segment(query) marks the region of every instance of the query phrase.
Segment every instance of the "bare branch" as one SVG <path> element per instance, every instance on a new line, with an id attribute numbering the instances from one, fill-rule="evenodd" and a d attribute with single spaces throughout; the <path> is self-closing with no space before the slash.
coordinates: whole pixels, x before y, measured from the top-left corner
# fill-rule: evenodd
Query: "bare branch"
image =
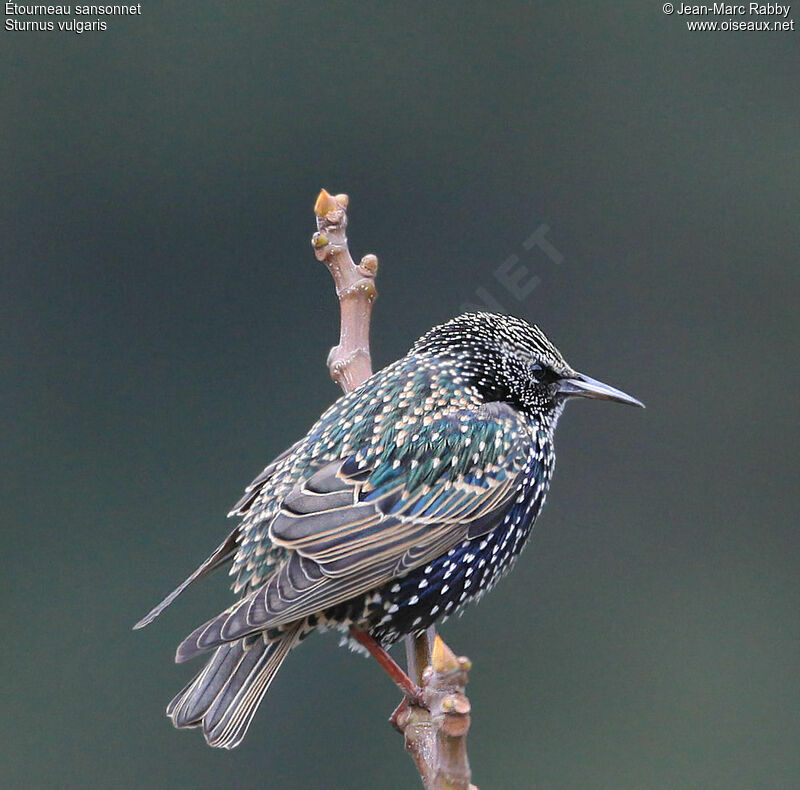
<path id="1" fill-rule="evenodd" d="M 327 362 L 331 377 L 346 393 L 358 386 L 372 374 L 369 335 L 372 306 L 377 296 L 375 278 L 378 268 L 378 258 L 372 254 L 364 256 L 359 265 L 355 264 L 349 250 L 346 236 L 348 195 L 342 194 L 332 196 L 323 188 L 318 197 L 314 208 L 317 219 L 317 231 L 311 239 L 317 259 L 325 263 L 333 277 L 340 304 L 340 343 L 330 350 Z"/>
<path id="2" fill-rule="evenodd" d="M 417 767 L 426 790 L 477 790 L 470 782 L 470 771 L 466 747 L 466 737 L 470 723 L 470 704 L 464 693 L 471 664 L 467 658 L 457 658 L 432 627 L 419 637 L 406 639 L 408 674 L 421 688 L 421 706 L 403 700 L 389 721 L 404 735 L 406 747 Z M 326 264 L 334 280 L 341 316 L 339 344 L 330 350 L 327 362 L 331 377 L 347 393 L 361 384 L 372 374 L 369 335 L 372 306 L 377 296 L 375 281 L 379 262 L 375 255 L 366 255 L 357 266 L 350 253 L 346 236 L 348 196 L 342 193 L 334 196 L 322 189 L 313 208 L 317 218 L 317 231 L 311 240 L 317 258 Z"/>

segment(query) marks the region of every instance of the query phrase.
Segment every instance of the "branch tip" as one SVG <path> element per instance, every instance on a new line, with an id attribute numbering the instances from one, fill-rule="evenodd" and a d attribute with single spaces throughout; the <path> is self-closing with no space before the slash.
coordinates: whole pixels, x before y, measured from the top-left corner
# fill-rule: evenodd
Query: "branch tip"
<path id="1" fill-rule="evenodd" d="M 316 200 L 314 207 L 314 211 L 317 217 L 324 217 L 341 206 L 335 198 L 323 188 L 320 192 Z M 346 207 L 346 201 L 341 207 Z M 344 195 L 345 199 L 348 198 Z"/>

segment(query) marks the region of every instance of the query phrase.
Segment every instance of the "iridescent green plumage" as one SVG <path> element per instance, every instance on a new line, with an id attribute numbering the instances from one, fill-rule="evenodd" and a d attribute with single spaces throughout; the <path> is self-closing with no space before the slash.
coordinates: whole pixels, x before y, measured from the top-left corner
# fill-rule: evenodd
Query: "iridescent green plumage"
<path id="1" fill-rule="evenodd" d="M 515 415 L 496 415 L 489 419 L 475 419 L 476 410 L 483 405 L 478 393 L 453 376 L 453 361 L 406 357 L 374 376 L 361 387 L 336 402 L 311 429 L 306 438 L 273 470 L 268 483 L 248 506 L 234 570 L 237 574 L 236 590 L 256 589 L 286 555 L 275 550 L 267 529 L 288 492 L 300 485 L 328 462 L 351 458 L 359 469 L 371 469 L 363 489 L 365 496 L 391 479 L 403 485 L 409 498 L 415 496 L 422 487 L 437 484 L 447 486 L 462 479 L 472 470 L 479 475 L 507 457 L 511 445 L 519 441 L 522 430 Z"/>

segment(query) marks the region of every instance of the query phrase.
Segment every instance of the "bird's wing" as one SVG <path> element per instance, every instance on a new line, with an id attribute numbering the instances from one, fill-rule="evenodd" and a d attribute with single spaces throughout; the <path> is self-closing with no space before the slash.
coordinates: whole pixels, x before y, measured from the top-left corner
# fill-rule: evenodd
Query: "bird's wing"
<path id="1" fill-rule="evenodd" d="M 230 516 L 239 515 L 245 515 L 263 488 L 265 484 L 271 480 L 282 461 L 291 455 L 303 440 L 300 440 L 288 448 L 280 454 L 269 464 L 264 469 L 246 488 L 244 493 L 231 510 L 228 515 Z"/>
<path id="2" fill-rule="evenodd" d="M 202 564 L 143 618 L 133 626 L 135 631 L 148 625 L 154 620 L 193 582 L 208 575 L 233 558 L 237 549 L 237 542 L 238 528 L 232 532 L 228 536 Z"/>
<path id="3" fill-rule="evenodd" d="M 368 464 L 359 453 L 327 464 L 295 488 L 286 498 L 270 526 L 271 542 L 286 549 L 288 559 L 275 575 L 235 605 L 193 632 L 178 649 L 178 660 L 185 660 L 218 644 L 255 632 L 283 625 L 351 599 L 441 555 L 461 541 L 494 529 L 514 503 L 529 453 L 531 437 L 521 416 L 506 404 L 494 403 L 471 410 L 462 410 L 431 421 L 401 443 L 394 442 L 378 459 Z"/>

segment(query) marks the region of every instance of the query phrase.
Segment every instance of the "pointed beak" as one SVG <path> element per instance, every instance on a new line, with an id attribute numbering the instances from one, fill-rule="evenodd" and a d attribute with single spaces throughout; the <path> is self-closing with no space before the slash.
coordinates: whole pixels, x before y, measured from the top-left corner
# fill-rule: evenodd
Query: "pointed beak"
<path id="1" fill-rule="evenodd" d="M 559 390 L 564 397 L 582 397 L 617 402 L 644 408 L 644 404 L 635 398 L 618 389 L 583 374 L 577 373 L 571 376 L 561 379 L 558 385 Z"/>

